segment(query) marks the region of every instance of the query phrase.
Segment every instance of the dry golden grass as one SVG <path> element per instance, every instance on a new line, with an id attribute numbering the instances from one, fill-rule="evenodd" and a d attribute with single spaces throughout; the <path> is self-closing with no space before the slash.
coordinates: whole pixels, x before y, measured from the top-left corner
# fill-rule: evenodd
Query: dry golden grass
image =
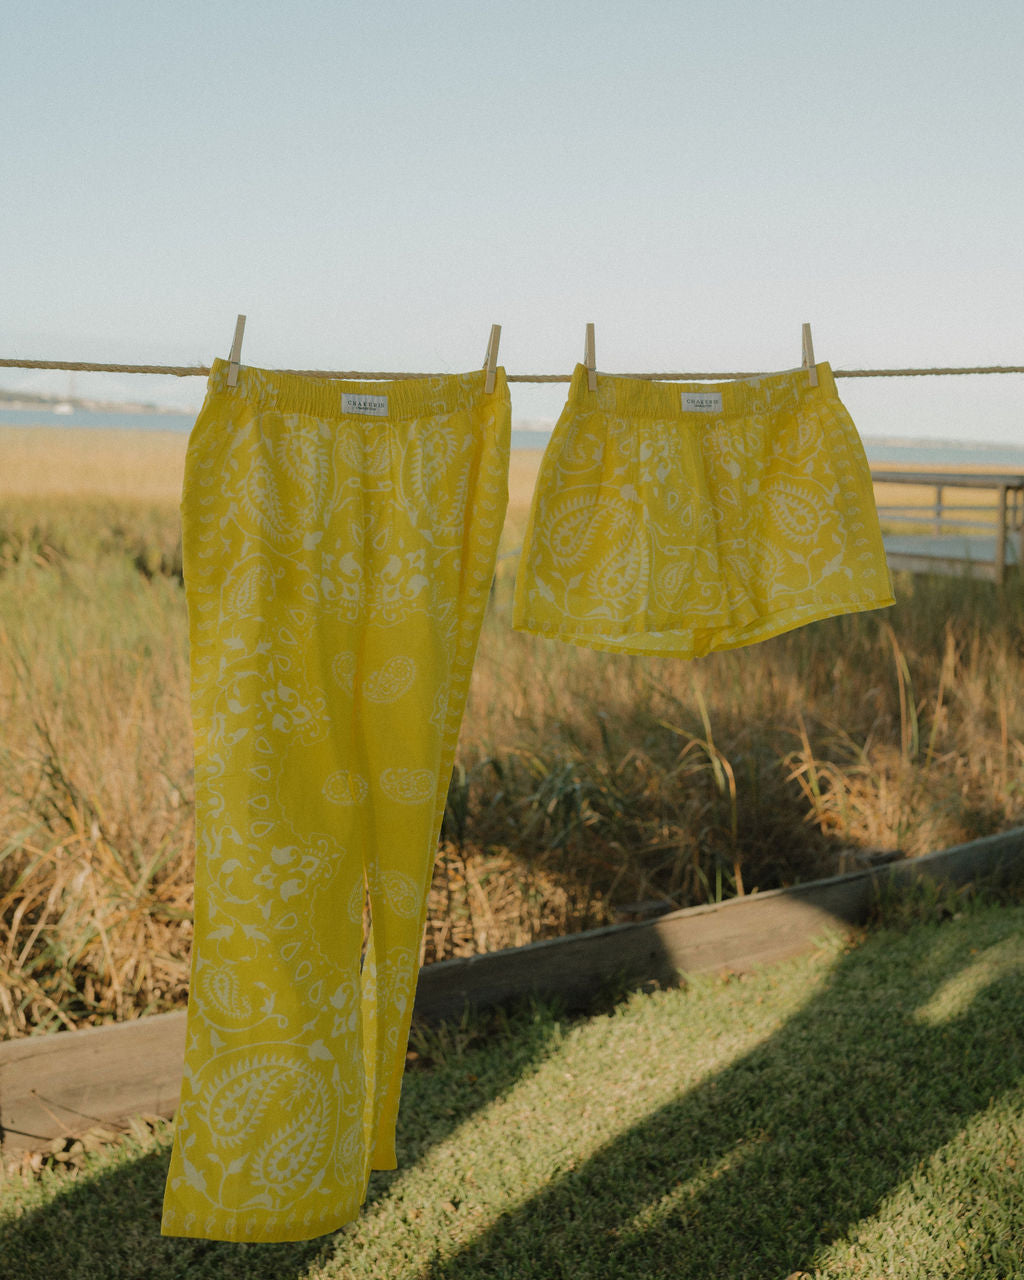
<path id="1" fill-rule="evenodd" d="M 180 496 L 188 435 L 178 432 L 59 428 L 0 427 L 0 497 L 102 496 L 130 500 L 177 501 Z M 511 513 L 522 516 L 530 501 L 543 450 L 516 450 L 511 454 L 509 484 Z"/>
<path id="2" fill-rule="evenodd" d="M 510 454 L 509 484 L 509 511 L 520 516 L 528 508 L 535 486 L 537 475 L 543 455 L 543 450 L 539 449 L 515 450 Z"/>
<path id="3" fill-rule="evenodd" d="M 131 431 L 116 429 L 32 428 L 0 427 L 0 496 L 19 497 L 95 496 L 137 501 L 176 502 L 180 496 L 187 438 L 184 433 L 165 431 Z"/>
<path id="4" fill-rule="evenodd" d="M 599 653 L 513 632 L 510 617 L 513 558 L 502 562 L 476 665 L 430 900 L 424 956 L 428 960 L 513 945 L 671 906 L 683 906 L 865 865 L 881 852 L 921 853 L 1024 820 L 1024 591 L 1016 578 L 1003 590 L 981 582 L 901 578 L 895 609 L 829 620 L 757 646 L 691 663 Z M 48 431 L 0 433 L 0 966 L 0 1034 L 128 1017 L 181 1004 L 187 981 L 194 846 L 185 624 L 177 514 L 184 436 Z M 514 454 L 506 551 L 518 547 L 540 454 Z"/>

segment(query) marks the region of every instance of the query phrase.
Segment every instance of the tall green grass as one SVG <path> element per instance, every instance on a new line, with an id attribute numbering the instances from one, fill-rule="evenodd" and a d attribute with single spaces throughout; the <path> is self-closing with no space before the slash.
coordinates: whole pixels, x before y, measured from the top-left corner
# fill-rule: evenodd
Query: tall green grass
<path id="1" fill-rule="evenodd" d="M 1024 589 L 968 580 L 900 578 L 896 608 L 824 621 L 757 646 L 692 662 L 604 654 L 516 633 L 510 622 L 512 560 L 502 560 L 482 638 L 429 903 L 424 960 L 487 950 L 852 869 L 895 854 L 914 855 L 1013 825 L 1024 819 Z M 185 615 L 176 505 L 73 496 L 51 500 L 8 498 L 0 508 L 0 1031 L 7 1036 L 135 1016 L 181 1004 L 186 986 L 194 848 Z"/>
<path id="2" fill-rule="evenodd" d="M 66 501 L 49 513 L 8 502 L 0 535 L 0 704 L 4 729 L 0 742 L 0 1007 L 5 1034 L 135 1016 L 182 1002 L 187 978 L 193 860 L 193 803 L 187 696 L 187 654 L 174 507 L 155 509 L 115 503 Z"/>

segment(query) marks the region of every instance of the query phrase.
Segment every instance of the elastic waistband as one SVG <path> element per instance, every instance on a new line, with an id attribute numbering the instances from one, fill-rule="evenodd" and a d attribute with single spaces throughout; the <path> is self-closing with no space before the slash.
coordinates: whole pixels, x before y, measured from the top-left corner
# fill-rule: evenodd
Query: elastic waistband
<path id="1" fill-rule="evenodd" d="M 505 370 L 499 366 L 496 371 L 494 392 L 489 397 L 484 389 L 486 373 L 483 369 L 460 374 L 378 381 L 356 381 L 269 370 L 246 365 L 239 366 L 237 385 L 231 388 L 227 382 L 229 361 L 217 358 L 213 363 L 207 384 L 208 394 L 240 399 L 256 407 L 329 418 L 371 416 L 344 405 L 342 396 L 386 398 L 386 410 L 375 415 L 389 420 L 442 415 L 479 409 L 482 400 L 509 398 Z"/>
<path id="2" fill-rule="evenodd" d="M 588 370 L 580 363 L 574 370 L 568 400 L 577 406 L 628 418 L 667 421 L 692 422 L 699 417 L 730 418 L 791 408 L 803 400 L 837 398 L 834 377 L 829 363 L 817 364 L 818 386 L 811 386 L 808 368 L 802 368 L 748 379 L 720 382 L 685 382 L 659 381 L 599 373 L 596 393 L 588 390 Z"/>

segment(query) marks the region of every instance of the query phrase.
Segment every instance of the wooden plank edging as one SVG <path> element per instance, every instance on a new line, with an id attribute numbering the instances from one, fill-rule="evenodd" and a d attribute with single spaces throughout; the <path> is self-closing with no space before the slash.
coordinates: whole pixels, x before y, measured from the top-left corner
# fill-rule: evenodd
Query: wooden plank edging
<path id="1" fill-rule="evenodd" d="M 882 891 L 921 880 L 959 884 L 1024 866 L 1024 832 L 1022 828 L 877 868 L 670 913 L 654 921 L 611 926 L 516 948 L 432 964 L 421 969 L 415 1004 L 416 1015 L 429 1021 L 459 1016 L 467 1006 L 481 1008 L 531 993 L 562 998 L 570 1008 L 585 1005 L 602 986 L 656 980 L 671 983 L 680 972 L 740 971 L 797 954 L 828 930 L 863 924 Z M 38 1148 L 57 1137 L 85 1131 L 95 1125 L 120 1126 L 134 1114 L 172 1115 L 178 1099 L 185 1038 L 185 1012 L 177 1011 L 119 1024 L 0 1043 L 0 1138 L 5 1152 Z"/>
<path id="2" fill-rule="evenodd" d="M 558 996 L 570 1006 L 585 1004 L 604 983 L 672 981 L 678 973 L 747 969 L 792 955 L 809 947 L 826 930 L 863 924 L 883 889 L 924 879 L 957 884 L 996 873 L 1009 862 L 1024 862 L 1024 827 L 926 855 L 792 887 L 676 911 L 649 922 L 610 926 L 522 947 L 440 962 L 422 969 L 416 999 L 416 1014 L 428 1020 L 459 1016 L 467 1004 L 480 1007 L 502 1003 L 529 992 Z"/>
<path id="3" fill-rule="evenodd" d="M 117 1024 L 8 1041 L 0 1044 L 0 1141 L 4 1152 L 40 1148 L 56 1137 L 84 1132 L 97 1125 L 119 1127 L 134 1114 L 172 1115 L 179 1099 L 185 1039 L 185 1013 L 176 1011 Z"/>

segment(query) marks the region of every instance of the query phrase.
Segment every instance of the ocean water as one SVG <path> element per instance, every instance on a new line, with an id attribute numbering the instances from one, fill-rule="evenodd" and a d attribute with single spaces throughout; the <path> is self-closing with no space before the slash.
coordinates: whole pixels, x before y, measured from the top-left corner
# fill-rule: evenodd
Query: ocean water
<path id="1" fill-rule="evenodd" d="M 965 442 L 922 439 L 892 439 L 864 437 L 863 442 L 870 463 L 891 465 L 894 469 L 904 463 L 954 470 L 963 465 L 1002 468 L 1011 467 L 1024 473 L 1024 443 L 1019 445 L 991 442 Z"/>
<path id="2" fill-rule="evenodd" d="M 0 426 L 54 428 L 111 429 L 189 432 L 197 414 L 141 412 L 86 411 L 76 408 L 72 412 L 62 414 L 36 409 L 0 409 Z"/>
<path id="3" fill-rule="evenodd" d="M 862 437 L 866 453 L 871 463 L 896 467 L 902 464 L 913 464 L 952 469 L 965 464 L 1018 469 L 1024 474 L 1024 427 L 1021 444 L 950 441 L 927 439 L 905 439 Z M 88 411 L 75 408 L 71 413 L 57 414 L 39 409 L 23 410 L 0 409 L 0 426 L 16 426 L 97 429 L 119 428 L 129 430 L 189 432 L 195 420 L 195 414 L 97 411 Z M 548 441 L 551 432 L 537 429 L 524 430 L 513 427 L 510 440 L 513 449 L 543 449 Z"/>

